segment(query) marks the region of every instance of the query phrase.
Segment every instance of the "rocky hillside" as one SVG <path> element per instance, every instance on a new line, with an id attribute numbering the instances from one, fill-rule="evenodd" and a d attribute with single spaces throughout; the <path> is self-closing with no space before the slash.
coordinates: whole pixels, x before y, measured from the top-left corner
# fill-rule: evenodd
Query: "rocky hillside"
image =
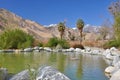
<path id="1" fill-rule="evenodd" d="M 24 19 L 22 17 L 18 16 L 15 14 L 9 11 L 4 9 L 0 9 L 0 33 L 6 29 L 13 28 L 11 29 L 17 28 L 21 29 L 26 32 L 34 36 L 34 38 L 42 41 L 44 40 L 48 40 L 48 38 L 55 37 L 59 37 L 59 32 L 57 28 L 57 25 L 53 26 L 45 27 L 35 22 L 30 20 Z M 84 28 L 84 32 L 83 34 L 84 38 L 88 40 L 89 39 L 91 39 L 92 40 L 97 38 L 98 36 L 99 35 L 95 33 L 98 33 L 95 31 L 99 30 L 95 27 L 91 27 L 90 25 Z M 78 29 L 66 28 L 64 38 L 68 40 L 78 40 L 79 38 L 79 34 L 77 30 Z M 95 35 L 94 36 L 94 37 L 91 36 Z"/>
<path id="2" fill-rule="evenodd" d="M 53 36 L 48 30 L 49 29 L 47 29 L 41 25 L 33 21 L 24 19 L 23 18 L 16 15 L 15 14 L 4 9 L 0 9 L 0 32 L 6 30 L 4 29 L 13 28 L 19 28 L 32 35 L 37 39 L 43 40 L 49 38 Z"/>
<path id="3" fill-rule="evenodd" d="M 0 32 L 4 31 L 6 29 L 11 28 L 9 29 L 14 28 L 12 29 L 17 28 L 18 28 L 23 30 L 28 33 L 34 36 L 34 38 L 41 40 L 47 40 L 48 38 L 55 37 L 59 37 L 59 33 L 57 29 L 57 26 L 55 26 L 45 27 L 35 22 L 30 20 L 24 19 L 22 17 L 18 16 L 15 14 L 9 11 L 4 9 L 0 9 Z M 76 30 L 72 29 L 66 28 L 66 31 L 64 36 L 66 39 L 70 39 L 70 37 L 73 37 L 79 33 L 76 33 Z"/>

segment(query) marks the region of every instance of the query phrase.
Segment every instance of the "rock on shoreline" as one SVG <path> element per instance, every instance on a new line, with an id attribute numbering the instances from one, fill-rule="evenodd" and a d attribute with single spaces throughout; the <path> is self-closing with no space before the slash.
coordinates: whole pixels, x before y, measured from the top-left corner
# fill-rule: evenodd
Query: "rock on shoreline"
<path id="1" fill-rule="evenodd" d="M 54 68 L 50 66 L 43 66 L 45 67 L 41 67 L 38 69 L 38 73 L 36 79 L 37 80 L 71 80 L 69 78 Z"/>
<path id="2" fill-rule="evenodd" d="M 104 55 L 106 59 L 111 60 L 112 63 L 109 65 L 111 66 L 109 66 L 105 69 L 105 73 L 107 73 L 107 74 L 110 78 L 110 80 L 120 80 L 120 51 L 119 51 L 114 47 L 113 46 L 112 48 L 105 50 L 103 55 Z"/>
<path id="3" fill-rule="evenodd" d="M 71 80 L 69 78 L 54 68 L 50 66 L 43 66 L 37 69 L 39 70 L 36 71 L 33 69 L 30 70 L 32 71 L 27 70 L 21 71 L 21 72 L 13 76 L 10 80 L 31 80 L 32 77 L 32 80 L 34 79 L 35 80 Z M 31 71 L 33 74 L 31 76 Z M 33 75 L 34 74 L 36 75 Z"/>

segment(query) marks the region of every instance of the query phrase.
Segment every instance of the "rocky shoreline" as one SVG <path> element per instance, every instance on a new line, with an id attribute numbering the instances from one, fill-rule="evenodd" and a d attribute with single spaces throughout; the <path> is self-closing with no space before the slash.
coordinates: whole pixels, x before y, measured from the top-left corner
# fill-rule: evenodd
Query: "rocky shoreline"
<path id="1" fill-rule="evenodd" d="M 105 74 L 111 79 L 109 80 L 120 80 L 120 51 L 114 47 L 113 47 L 109 49 L 104 50 L 104 49 L 92 47 L 85 47 L 85 49 L 81 50 L 83 49 L 78 48 L 74 49 L 75 48 L 63 49 L 52 49 L 48 47 L 35 47 L 33 48 L 28 48 L 21 50 L 13 50 L 15 49 L 9 50 L 0 50 L 0 53 L 5 52 L 13 52 L 17 53 L 22 52 L 38 52 L 42 51 L 53 52 L 73 52 L 86 54 L 95 55 L 102 55 L 104 57 L 105 61 L 107 61 L 109 65 L 105 70 Z M 59 78 L 59 80 L 65 80 L 70 80 L 69 78 L 64 75 L 55 69 L 49 66 L 50 68 L 50 73 L 48 73 L 51 78 L 46 77 L 51 80 L 52 79 L 53 79 L 53 77 L 52 77 L 53 76 L 58 75 L 58 76 L 56 76 L 57 78 L 59 75 Z M 21 77 L 25 77 L 27 76 L 27 78 L 31 77 L 30 76 L 28 73 L 29 71 L 27 70 L 25 70 L 17 74 L 15 75 L 17 75 L 15 79 L 14 77 L 16 76 L 14 76 L 9 80 L 24 80 L 19 78 Z M 2 75 L 4 75 L 2 78 L 2 80 L 6 80 L 5 77 L 7 74 L 7 69 L 1 68 L 0 71 L 4 71 L 2 73 Z M 47 74 L 42 74 L 45 72 L 41 72 L 45 70 L 43 69 L 48 69 L 49 71 L 49 68 L 41 67 L 43 68 L 38 68 L 41 70 L 37 70 L 39 74 L 40 75 L 44 75 L 44 76 Z M 53 71 L 51 70 L 56 71 L 51 73 L 55 73 L 51 75 L 50 76 L 51 71 Z M 43 78 L 42 79 L 39 75 L 39 79 L 37 77 L 36 80 L 43 79 Z M 58 79 L 55 79 L 55 76 L 53 80 L 58 80 Z M 63 75 L 65 78 L 66 79 L 61 79 L 63 78 Z M 31 80 L 29 79 L 24 79 L 25 80 Z M 34 72 L 34 69 L 31 70 Z M 61 78 L 60 77 L 60 75 L 62 75 Z M 46 67 L 48 67 L 47 65 Z M 46 79 L 45 77 L 44 80 L 45 79 Z M 57 74 L 56 72 L 57 71 Z M 17 79 L 18 78 L 20 79 Z"/>

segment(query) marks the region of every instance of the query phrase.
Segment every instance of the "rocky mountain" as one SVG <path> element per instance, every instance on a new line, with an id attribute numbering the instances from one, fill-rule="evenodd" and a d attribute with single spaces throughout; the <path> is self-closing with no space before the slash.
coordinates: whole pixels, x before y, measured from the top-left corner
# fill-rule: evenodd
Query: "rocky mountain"
<path id="1" fill-rule="evenodd" d="M 58 37 L 59 37 L 59 32 L 57 28 L 57 25 L 53 25 L 53 24 L 47 27 L 43 26 L 38 23 L 37 22 L 26 19 L 21 18 L 23 17 L 18 16 L 15 14 L 9 11 L 4 9 L 0 9 L 0 33 L 6 29 L 13 28 L 11 29 L 17 28 L 21 29 L 26 32 L 34 36 L 34 38 L 42 41 L 47 40 L 49 39 L 47 38 Z M 89 39 L 93 38 L 92 39 L 92 40 L 96 38 L 99 35 L 95 34 L 99 32 L 98 31 L 99 26 L 98 28 L 93 26 L 87 25 L 86 25 L 84 29 L 84 33 L 83 34 L 84 38 Z M 66 28 L 64 38 L 68 40 L 78 40 L 79 38 L 79 33 L 77 29 L 70 28 Z M 94 36 L 94 37 L 91 36 L 95 35 Z"/>
<path id="2" fill-rule="evenodd" d="M 4 9 L 0 9 L 0 32 L 6 30 L 4 29 L 13 28 L 18 28 L 23 30 L 28 33 L 32 35 L 37 39 L 43 40 L 49 38 L 53 36 L 48 30 L 49 29 L 47 29 L 41 25 L 35 22 L 30 20 L 24 19 L 22 17 L 18 16 L 15 14 Z"/>
<path id="3" fill-rule="evenodd" d="M 36 22 L 26 19 L 21 18 L 23 17 L 18 16 L 15 14 L 9 11 L 4 9 L 0 9 L 0 32 L 4 31 L 5 29 L 12 28 L 12 29 L 17 28 L 21 29 L 26 32 L 34 36 L 35 39 L 43 40 L 47 40 L 48 38 L 55 37 L 59 37 L 59 32 L 57 28 L 57 25 L 51 25 L 50 27 L 46 27 L 41 25 Z M 68 28 L 66 28 L 65 34 L 67 34 L 63 36 L 67 39 L 69 39 L 69 37 L 75 35 L 79 33 L 76 33 L 76 30 Z"/>

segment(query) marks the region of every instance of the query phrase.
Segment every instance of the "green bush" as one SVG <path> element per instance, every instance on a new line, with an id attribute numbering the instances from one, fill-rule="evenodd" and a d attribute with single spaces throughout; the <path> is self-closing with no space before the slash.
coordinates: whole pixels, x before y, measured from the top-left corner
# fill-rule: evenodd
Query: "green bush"
<path id="1" fill-rule="evenodd" d="M 105 48 L 117 47 L 116 48 L 120 47 L 120 41 L 116 40 L 112 40 L 107 42 L 102 46 Z"/>
<path id="2" fill-rule="evenodd" d="M 38 45 L 39 47 L 43 47 L 43 43 L 41 41 Z"/>
<path id="3" fill-rule="evenodd" d="M 1 34 L 0 35 L 0 48 L 3 49 L 11 49 L 24 48 L 32 46 L 32 44 L 34 40 L 34 38 L 30 35 L 26 33 L 19 29 L 10 29 L 5 31 Z"/>
<path id="4" fill-rule="evenodd" d="M 69 44 L 66 40 L 62 40 L 55 37 L 56 38 L 50 38 L 46 46 L 50 47 L 55 48 L 58 44 L 62 46 L 62 48 L 69 48 L 70 45 Z"/>
<path id="5" fill-rule="evenodd" d="M 55 37 L 56 38 L 50 38 L 46 46 L 51 47 L 56 47 L 58 43 L 59 40 Z"/>
<path id="6" fill-rule="evenodd" d="M 59 40 L 58 43 L 59 44 L 63 47 L 62 48 L 66 49 L 69 48 L 70 48 L 70 46 L 68 42 L 66 40 L 62 39 L 63 40 Z"/>

